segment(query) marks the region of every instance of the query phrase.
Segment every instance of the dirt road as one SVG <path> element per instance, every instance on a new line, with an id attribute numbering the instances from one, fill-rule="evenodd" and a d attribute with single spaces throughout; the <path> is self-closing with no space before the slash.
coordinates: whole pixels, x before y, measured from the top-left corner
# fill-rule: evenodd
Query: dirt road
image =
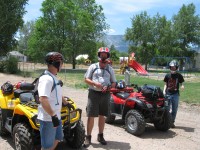
<path id="1" fill-rule="evenodd" d="M 114 125 L 110 125 L 106 124 L 105 129 L 105 138 L 108 142 L 108 145 L 104 146 L 100 145 L 96 140 L 98 132 L 97 123 L 97 119 L 95 120 L 95 124 L 92 135 L 92 145 L 86 149 L 91 150 L 95 149 L 104 150 L 102 149 L 111 150 L 162 150 L 167 150 L 171 149 L 176 150 L 200 150 L 200 108 L 193 106 L 189 106 L 181 102 L 178 113 L 176 123 L 176 129 L 171 129 L 167 132 L 162 132 L 157 130 L 150 124 L 148 124 L 145 131 L 143 135 L 139 137 L 134 136 L 126 132 L 123 125 L 122 121 L 119 119 L 117 119 Z M 85 110 L 87 99 L 87 90 L 73 89 L 65 86 L 63 90 L 65 95 L 72 98 L 83 111 L 82 119 L 86 127 L 86 115 Z M 6 81 L 10 81 L 13 83 L 23 80 L 30 82 L 34 80 L 30 78 L 25 78 L 2 74 L 0 72 L 0 85 Z M 0 150 L 14 150 L 13 142 L 10 136 L 6 137 L 0 137 Z M 64 142 L 61 142 L 57 148 L 57 150 L 62 150 L 66 149 L 71 150 Z"/>

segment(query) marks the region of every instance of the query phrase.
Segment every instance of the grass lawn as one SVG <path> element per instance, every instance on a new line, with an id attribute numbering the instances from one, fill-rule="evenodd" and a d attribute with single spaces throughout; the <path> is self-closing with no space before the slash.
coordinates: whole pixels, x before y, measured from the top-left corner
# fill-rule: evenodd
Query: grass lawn
<path id="1" fill-rule="evenodd" d="M 84 88 L 84 89 L 88 88 L 87 84 L 84 81 L 84 75 L 86 71 L 85 69 L 75 70 L 70 69 L 66 69 L 59 73 L 58 75 L 62 81 L 63 81 L 65 86 L 73 87 L 74 88 Z M 191 81 L 186 78 L 184 79 L 186 80 L 184 84 L 185 86 L 184 92 L 180 90 L 180 100 L 185 102 L 190 103 L 200 104 L 200 77 L 199 75 L 196 79 Z M 152 79 L 150 75 L 149 77 L 146 76 L 142 76 L 132 75 L 131 73 L 131 82 L 140 86 L 145 84 L 154 85 L 161 87 L 162 90 L 164 86 L 163 77 L 157 78 Z M 116 74 L 116 77 L 119 82 L 120 78 L 122 80 L 124 80 L 124 75 Z M 32 74 L 32 77 L 36 77 L 40 75 L 43 70 L 40 70 L 39 73 L 33 73 L 35 74 L 29 73 Z M 158 72 L 154 72 L 155 75 L 159 73 Z"/>

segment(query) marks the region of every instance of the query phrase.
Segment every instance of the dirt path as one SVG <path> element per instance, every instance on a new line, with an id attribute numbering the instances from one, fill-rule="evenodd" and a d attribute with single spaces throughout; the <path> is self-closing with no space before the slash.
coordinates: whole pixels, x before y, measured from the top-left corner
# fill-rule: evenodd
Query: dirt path
<path id="1" fill-rule="evenodd" d="M 167 132 L 162 132 L 157 130 L 151 125 L 147 125 L 146 129 L 143 135 L 139 137 L 134 136 L 126 132 L 123 125 L 122 121 L 119 119 L 117 119 L 114 125 L 110 125 L 106 124 L 105 129 L 105 138 L 108 142 L 108 146 L 102 146 L 96 141 L 96 137 L 98 132 L 97 123 L 97 119 L 95 120 L 95 124 L 92 135 L 92 145 L 87 149 L 90 150 L 97 149 L 104 150 L 102 149 L 109 150 L 162 150 L 167 150 L 171 149 L 176 150 L 200 150 L 200 118 L 199 114 L 200 112 L 200 108 L 196 106 L 189 106 L 181 102 L 178 113 L 176 123 L 176 129 L 171 129 Z M 65 95 L 72 98 L 83 111 L 82 119 L 86 127 L 86 116 L 85 109 L 87 101 L 87 90 L 73 89 L 68 87 L 64 87 L 63 92 L 64 90 Z M 34 80 L 30 78 L 24 78 L 11 75 L 0 74 L 0 85 L 6 81 L 10 81 L 13 83 L 23 80 L 30 82 Z M 0 137 L 0 150 L 14 150 L 12 140 L 10 136 L 6 137 Z M 64 142 L 60 143 L 57 150 L 71 149 Z"/>

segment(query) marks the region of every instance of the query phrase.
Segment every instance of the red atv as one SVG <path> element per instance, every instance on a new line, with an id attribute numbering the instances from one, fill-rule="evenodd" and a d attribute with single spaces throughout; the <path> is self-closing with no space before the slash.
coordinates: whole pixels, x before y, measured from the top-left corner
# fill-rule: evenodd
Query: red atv
<path id="1" fill-rule="evenodd" d="M 168 131 L 171 126 L 171 115 L 167 109 L 168 105 L 168 100 L 163 95 L 162 91 L 159 87 L 150 85 L 146 85 L 139 87 L 136 85 L 132 84 L 131 86 L 127 86 L 125 87 L 121 86 L 117 88 L 111 88 L 110 90 L 111 94 L 110 103 L 110 112 L 106 119 L 106 123 L 112 124 L 115 120 L 116 116 L 120 116 L 121 119 L 125 121 L 125 127 L 128 132 L 134 135 L 138 136 L 142 134 L 145 130 L 146 123 L 153 123 L 156 129 L 163 131 Z M 134 88 L 138 89 L 136 90 L 138 91 L 134 91 Z"/>

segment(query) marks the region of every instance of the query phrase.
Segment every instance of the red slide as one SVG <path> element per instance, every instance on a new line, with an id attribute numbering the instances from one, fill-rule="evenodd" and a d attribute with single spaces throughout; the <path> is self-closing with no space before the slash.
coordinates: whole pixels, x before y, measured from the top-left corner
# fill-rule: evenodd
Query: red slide
<path id="1" fill-rule="evenodd" d="M 133 68 L 135 71 L 142 75 L 148 75 L 148 73 L 138 62 L 134 60 L 130 60 L 128 66 L 129 64 L 129 67 Z"/>

